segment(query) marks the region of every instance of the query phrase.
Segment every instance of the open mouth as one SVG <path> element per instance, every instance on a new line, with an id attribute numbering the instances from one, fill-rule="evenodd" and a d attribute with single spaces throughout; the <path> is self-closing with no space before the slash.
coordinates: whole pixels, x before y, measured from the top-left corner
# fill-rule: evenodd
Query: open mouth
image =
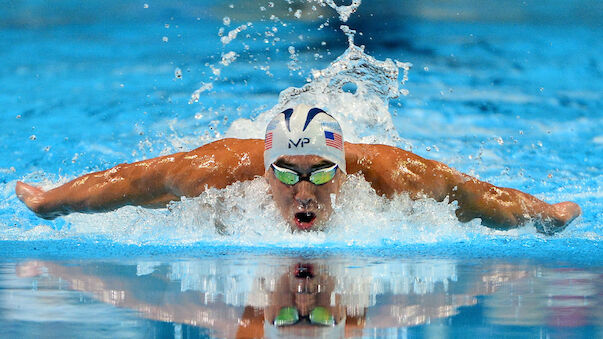
<path id="1" fill-rule="evenodd" d="M 295 214 L 295 223 L 298 228 L 302 230 L 306 230 L 312 227 L 314 223 L 316 218 L 316 214 L 312 212 L 300 212 Z"/>

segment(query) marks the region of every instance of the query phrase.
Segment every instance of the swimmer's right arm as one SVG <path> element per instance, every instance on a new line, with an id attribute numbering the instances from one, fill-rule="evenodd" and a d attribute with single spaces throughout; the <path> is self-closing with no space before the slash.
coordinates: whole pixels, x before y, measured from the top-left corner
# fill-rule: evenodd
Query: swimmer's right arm
<path id="1" fill-rule="evenodd" d="M 263 163 L 263 141 L 256 139 L 224 139 L 200 147 L 192 151 L 154 158 L 130 164 L 121 164 L 107 170 L 84 175 L 56 188 L 46 191 L 22 182 L 16 182 L 16 196 L 41 218 L 50 219 L 76 212 L 92 213 L 109 211 L 128 205 L 156 208 L 165 207 L 169 202 L 180 200 L 181 196 L 192 197 L 197 196 L 210 187 L 223 188 L 237 181 L 250 180 L 264 172 Z"/>

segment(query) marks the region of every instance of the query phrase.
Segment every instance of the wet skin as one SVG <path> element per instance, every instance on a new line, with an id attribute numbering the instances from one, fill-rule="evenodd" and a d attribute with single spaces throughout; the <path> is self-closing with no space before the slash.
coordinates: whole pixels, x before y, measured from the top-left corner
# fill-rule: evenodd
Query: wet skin
<path id="1" fill-rule="evenodd" d="M 302 180 L 293 185 L 288 185 L 278 180 L 270 167 L 264 174 L 269 184 L 273 199 L 282 216 L 289 224 L 293 230 L 308 231 L 322 229 L 332 212 L 331 197 L 337 195 L 345 177 L 344 173 L 339 169 L 331 181 L 321 185 L 316 185 L 306 180 Z M 313 155 L 306 155 L 302 156 L 282 156 L 274 163 L 280 167 L 290 169 L 301 174 L 308 174 L 312 171 L 332 166 L 333 163 L 321 157 Z"/>
<path id="2" fill-rule="evenodd" d="M 15 187 L 17 197 L 41 218 L 51 219 L 74 212 L 94 213 L 113 210 L 126 205 L 133 205 L 153 208 L 164 207 L 170 202 L 179 200 L 183 197 L 197 197 L 209 187 L 221 189 L 238 181 L 251 180 L 259 176 L 265 176 L 270 184 L 273 196 L 284 218 L 297 229 L 319 229 L 331 212 L 330 195 L 337 192 L 345 176 L 339 171 L 336 177 L 337 181 L 324 187 L 313 187 L 311 183 L 304 181 L 291 187 L 278 182 L 270 170 L 266 171 L 263 162 L 264 142 L 260 139 L 223 139 L 200 147 L 194 150 L 150 159 L 130 164 L 120 164 L 108 170 L 87 174 L 58 187 L 47 191 L 19 181 Z M 379 195 L 391 197 L 397 194 L 408 194 L 412 199 L 431 198 L 437 201 L 457 201 L 456 215 L 462 223 L 479 217 L 484 226 L 501 229 L 508 229 L 520 226 L 532 221 L 539 232 L 550 234 L 563 230 L 569 223 L 581 214 L 581 208 L 573 202 L 547 203 L 531 195 L 511 188 L 499 187 L 459 172 L 439 162 L 427 159 L 395 147 L 384 145 L 358 144 L 345 142 L 347 174 L 362 174 Z M 307 158 L 289 159 L 290 165 L 300 172 L 306 173 L 323 160 L 306 156 Z M 296 222 L 295 213 L 305 211 L 316 213 L 316 220 L 310 225 Z"/>

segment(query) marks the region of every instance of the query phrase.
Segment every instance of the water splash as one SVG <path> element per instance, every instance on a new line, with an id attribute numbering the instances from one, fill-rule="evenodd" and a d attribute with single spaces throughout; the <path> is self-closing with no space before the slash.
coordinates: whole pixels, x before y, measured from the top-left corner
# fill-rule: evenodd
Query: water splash
<path id="1" fill-rule="evenodd" d="M 318 0 L 322 5 L 326 4 L 337 11 L 339 15 L 340 20 L 346 23 L 352 13 L 353 14 L 357 10 L 361 3 L 361 0 L 352 0 L 352 3 L 349 5 L 345 5 L 337 6 L 334 0 Z"/>
<path id="2" fill-rule="evenodd" d="M 235 39 L 236 39 L 238 34 L 243 31 L 247 30 L 248 28 L 252 26 L 252 23 L 248 23 L 239 26 L 234 29 L 230 31 L 229 31 L 227 35 L 221 37 L 221 41 L 223 45 L 227 45 Z"/>
<path id="3" fill-rule="evenodd" d="M 393 124 L 391 115 L 389 111 L 389 100 L 399 97 L 399 67 L 404 68 L 404 76 L 402 83 L 407 79 L 407 72 L 411 64 L 396 62 L 389 59 L 380 61 L 365 53 L 362 47 L 357 47 L 352 40 L 348 49 L 325 69 L 312 71 L 312 81 L 300 88 L 290 87 L 280 92 L 278 104 L 254 119 L 239 119 L 232 124 L 226 133 L 227 137 L 251 137 L 262 138 L 265 127 L 269 120 L 276 114 L 286 108 L 301 103 L 324 108 L 341 122 L 346 140 L 356 142 L 376 142 L 407 147 L 411 145 L 400 138 Z"/>

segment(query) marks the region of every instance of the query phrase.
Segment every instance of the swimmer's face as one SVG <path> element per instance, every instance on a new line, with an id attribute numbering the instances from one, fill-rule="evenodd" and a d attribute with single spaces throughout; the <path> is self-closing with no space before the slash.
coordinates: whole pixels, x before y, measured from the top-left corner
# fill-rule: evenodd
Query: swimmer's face
<path id="1" fill-rule="evenodd" d="M 332 180 L 322 185 L 316 185 L 306 180 L 302 180 L 293 185 L 288 185 L 277 179 L 272 168 L 268 168 L 265 174 L 271 189 L 272 195 L 277 207 L 292 229 L 305 231 L 321 229 L 332 213 L 331 196 L 337 196 L 346 175 L 339 169 Z M 313 155 L 297 155 L 295 156 L 280 156 L 274 164 L 279 167 L 289 169 L 304 175 L 316 170 L 326 168 L 335 164 L 321 157 Z"/>

